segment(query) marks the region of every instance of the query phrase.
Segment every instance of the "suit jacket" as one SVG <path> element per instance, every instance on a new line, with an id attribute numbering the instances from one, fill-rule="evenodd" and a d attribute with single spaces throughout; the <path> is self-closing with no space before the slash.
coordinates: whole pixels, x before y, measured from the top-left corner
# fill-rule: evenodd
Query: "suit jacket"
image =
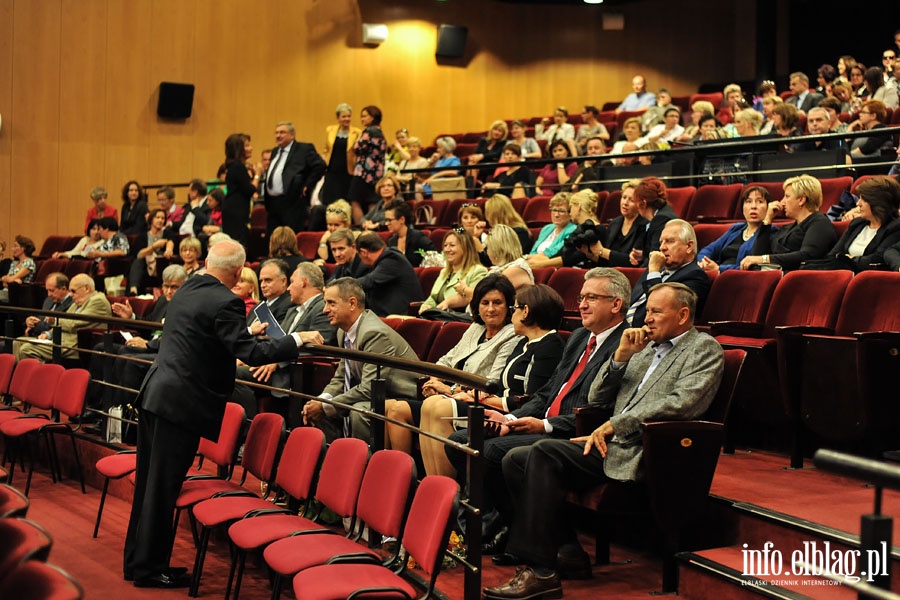
<path id="1" fill-rule="evenodd" d="M 289 308 L 293 306 L 291 301 L 289 292 L 285 292 L 271 303 L 270 302 L 269 308 L 277 322 L 281 323 L 284 319 Z M 247 317 L 247 325 L 250 325 L 257 320 L 252 308 Z"/>
<path id="2" fill-rule="evenodd" d="M 861 269 L 868 269 L 874 264 L 884 262 L 884 254 L 886 250 L 900 242 L 900 220 L 894 219 L 886 225 L 881 226 L 875 236 L 866 247 L 863 255 L 853 259 Z M 848 228 L 829 253 L 829 256 L 846 254 L 854 240 L 864 228 L 868 226 L 868 221 L 862 218 L 856 218 L 849 224 Z"/>
<path id="3" fill-rule="evenodd" d="M 559 415 L 548 419 L 553 428 L 552 437 L 567 438 L 573 436 L 575 431 L 575 420 L 574 409 L 588 404 L 588 391 L 600 368 L 609 358 L 618 346 L 621 335 L 627 325 L 623 322 L 615 328 L 600 347 L 596 349 L 586 367 L 571 387 L 562 402 Z M 540 389 L 533 397 L 511 413 L 519 418 L 528 416 L 543 419 L 555 398 L 565 382 L 569 379 L 585 349 L 591 333 L 583 328 L 578 328 L 570 337 L 557 369 L 547 384 Z"/>
<path id="4" fill-rule="evenodd" d="M 433 242 L 430 237 L 423 232 L 410 226 L 407 231 L 407 237 L 405 255 L 413 267 L 417 267 L 421 265 L 423 257 L 418 250 L 431 251 L 435 251 L 436 249 Z M 389 247 L 396 248 L 398 244 L 398 236 L 395 234 L 388 239 L 387 244 Z"/>
<path id="5" fill-rule="evenodd" d="M 784 101 L 788 104 L 791 104 L 797 107 L 799 111 L 807 112 L 811 109 L 818 106 L 819 102 L 825 97 L 822 95 L 810 89 L 802 104 L 798 104 L 799 96 L 791 96 Z"/>
<path id="6" fill-rule="evenodd" d="M 276 197 L 270 196 L 268 185 L 262 186 L 266 211 L 280 215 L 282 222 L 290 226 L 296 231 L 302 230 L 309 212 L 310 196 L 316 184 L 325 172 L 326 164 L 315 148 L 313 144 L 294 140 L 286 157 L 281 159 L 284 164 L 282 169 L 283 195 Z M 272 165 L 280 158 L 273 151 Z"/>
<path id="7" fill-rule="evenodd" d="M 65 313 L 95 316 L 112 317 L 111 306 L 104 293 L 95 291 L 86 301 L 83 306 L 79 307 L 72 301 Z M 106 329 L 106 323 L 69 319 L 59 319 L 58 323 L 62 329 L 61 344 L 73 348 L 77 345 L 77 333 L 80 328 L 95 328 Z"/>
<path id="8" fill-rule="evenodd" d="M 404 255 L 394 248 L 385 247 L 380 255 L 368 273 L 357 278 L 358 282 L 366 294 L 366 306 L 380 316 L 387 316 L 393 314 L 407 314 L 410 302 L 421 301 L 424 297 L 420 282 L 412 266 Z"/>
<path id="9" fill-rule="evenodd" d="M 45 299 L 42 306 L 42 310 L 47 311 L 67 312 L 69 307 L 73 304 L 73 297 L 68 293 L 64 300 L 54 307 L 54 301 L 49 297 Z M 36 337 L 45 332 L 49 331 L 52 327 L 46 322 L 46 318 L 41 318 L 41 320 L 27 333 L 29 336 Z"/>
<path id="10" fill-rule="evenodd" d="M 251 367 L 289 359 L 297 355 L 299 349 L 291 335 L 272 341 L 259 341 L 247 331 L 243 301 L 211 275 L 204 274 L 189 278 L 174 296 L 168 308 L 159 354 L 143 381 L 138 399 L 141 408 L 184 429 L 213 441 L 217 440 L 226 402 L 234 387 L 236 356 Z"/>
<path id="11" fill-rule="evenodd" d="M 604 365 L 590 389 L 590 405 L 614 409 L 610 421 L 616 434 L 607 439 L 608 452 L 604 464 L 604 472 L 610 478 L 623 481 L 632 481 L 641 479 L 642 439 L 642 423 L 649 421 L 686 420 L 700 417 L 708 408 L 718 389 L 724 368 L 724 352 L 714 338 L 692 328 L 660 362 L 642 387 L 638 388 L 655 355 L 655 349 L 652 344 L 631 358 L 622 369 L 613 369 L 611 361 Z"/>
<path id="12" fill-rule="evenodd" d="M 825 257 L 836 242 L 836 235 L 833 225 L 823 213 L 817 211 L 799 223 L 793 223 L 783 227 L 775 232 L 771 225 L 760 225 L 752 253 L 754 255 L 770 254 L 770 262 L 780 265 L 784 271 L 797 269 L 803 261 Z"/>
<path id="13" fill-rule="evenodd" d="M 284 318 L 280 323 L 281 327 L 287 334 L 305 331 L 317 331 L 323 336 L 325 345 L 336 345 L 336 328 L 330 324 L 328 318 L 324 313 L 324 295 L 320 293 L 311 300 L 299 321 L 294 323 L 297 312 L 301 309 L 301 305 L 291 305 L 288 309 Z M 286 389 L 290 387 L 290 374 L 287 368 L 291 362 L 284 361 L 278 363 L 278 367 L 272 375 L 269 385 Z M 277 392 L 272 395 L 278 397 Z"/>
<path id="14" fill-rule="evenodd" d="M 344 265 L 338 265 L 329 281 L 333 281 L 343 277 L 348 277 L 359 278 L 370 272 L 371 268 L 363 264 L 358 254 L 356 254 L 350 264 Z"/>
<path id="15" fill-rule="evenodd" d="M 486 330 L 483 324 L 473 323 L 465 331 L 457 344 L 446 354 L 436 361 L 435 365 L 458 369 L 490 379 L 499 379 L 504 370 L 508 358 L 518 343 L 519 338 L 516 334 L 512 324 L 508 324 L 489 340 L 482 341 L 482 336 Z"/>
<path id="16" fill-rule="evenodd" d="M 671 207 L 667 204 L 659 209 L 650 222 L 645 234 L 643 241 L 643 261 L 640 266 L 646 267 L 649 263 L 649 254 L 653 251 L 658 250 L 660 246 L 660 236 L 668 221 L 678 218 L 678 216 Z"/>
<path id="17" fill-rule="evenodd" d="M 367 309 L 362 313 L 356 333 L 356 344 L 358 350 L 391 356 L 417 360 L 417 355 L 403 338 L 386 324 L 373 312 Z M 332 395 L 333 400 L 347 404 L 356 404 L 362 402 L 369 402 L 371 397 L 371 385 L 376 376 L 377 366 L 368 362 L 362 365 L 360 381 L 345 393 L 344 384 L 346 361 L 342 359 L 335 374 L 322 392 Z M 381 375 L 387 382 L 386 398 L 406 400 L 415 399 L 417 395 L 417 374 L 406 371 L 398 371 L 391 368 L 381 368 Z M 345 333 L 342 329 L 337 331 L 337 344 L 343 346 Z"/>
<path id="18" fill-rule="evenodd" d="M 538 392 L 551 378 L 559 366 L 565 347 L 563 340 L 556 332 L 551 332 L 540 339 L 530 343 L 526 337 L 517 337 L 518 342 L 507 360 L 501 376 L 501 381 L 504 387 L 504 406 L 508 408 L 511 397 L 527 394 L 532 395 Z"/>
<path id="19" fill-rule="evenodd" d="M 694 260 L 674 271 L 665 281 L 683 283 L 696 292 L 698 297 L 697 309 L 698 314 L 712 285 L 708 275 L 704 272 Z M 648 281 L 648 271 L 645 271 L 632 290 L 631 305 L 633 305 L 643 297 L 648 296 L 651 288 L 655 285 L 662 282 L 662 278 L 654 278 Z M 646 313 L 646 301 L 641 306 L 637 308 L 632 318 L 631 327 L 639 327 L 643 326 Z"/>
<path id="20" fill-rule="evenodd" d="M 347 166 L 348 174 L 352 176 L 356 160 L 355 155 L 352 150 L 355 144 L 362 132 L 360 128 L 350 125 L 347 142 Z M 339 125 L 334 125 L 326 126 L 326 142 L 323 154 L 326 163 L 330 162 L 331 153 L 339 130 Z"/>

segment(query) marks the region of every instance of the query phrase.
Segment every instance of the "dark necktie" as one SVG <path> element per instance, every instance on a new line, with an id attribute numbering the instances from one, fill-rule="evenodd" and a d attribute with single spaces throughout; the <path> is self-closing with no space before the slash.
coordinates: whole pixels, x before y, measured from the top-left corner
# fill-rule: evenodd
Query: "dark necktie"
<path id="1" fill-rule="evenodd" d="M 547 417 L 559 416 L 562 401 L 584 370 L 590 359 L 593 351 L 596 346 L 596 336 L 591 335 L 583 356 L 566 382 L 562 387 L 547 412 Z"/>
<path id="2" fill-rule="evenodd" d="M 272 164 L 266 179 L 267 188 L 271 193 L 272 189 L 272 181 L 276 172 L 278 166 L 283 156 L 286 152 L 284 148 L 279 148 L 278 154 L 273 164 Z"/>

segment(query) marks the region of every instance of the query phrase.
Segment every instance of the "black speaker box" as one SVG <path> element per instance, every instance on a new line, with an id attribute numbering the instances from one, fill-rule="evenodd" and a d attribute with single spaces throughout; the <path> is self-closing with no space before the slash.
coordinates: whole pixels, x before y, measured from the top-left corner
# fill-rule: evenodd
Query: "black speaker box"
<path id="1" fill-rule="evenodd" d="M 450 58 L 460 58 L 464 56 L 468 31 L 467 27 L 443 24 L 439 26 L 436 51 L 435 53 L 437 57 Z"/>
<path id="2" fill-rule="evenodd" d="M 161 82 L 159 89 L 159 100 L 157 110 L 157 115 L 164 118 L 177 119 L 186 119 L 190 117 L 192 113 L 192 108 L 195 86 L 192 84 L 187 84 L 167 82 Z"/>

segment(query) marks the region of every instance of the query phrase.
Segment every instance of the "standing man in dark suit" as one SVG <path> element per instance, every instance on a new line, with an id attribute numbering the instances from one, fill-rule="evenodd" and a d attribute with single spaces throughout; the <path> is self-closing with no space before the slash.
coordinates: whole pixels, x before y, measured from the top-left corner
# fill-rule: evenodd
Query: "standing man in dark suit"
<path id="1" fill-rule="evenodd" d="M 64 273 L 56 272 L 48 275 L 45 281 L 45 288 L 47 296 L 42 305 L 42 310 L 49 311 L 66 312 L 73 301 L 68 289 L 69 279 Z M 52 326 L 45 317 L 27 316 L 25 322 L 26 327 L 25 336 L 37 337 L 42 333 L 49 331 Z"/>
<path id="2" fill-rule="evenodd" d="M 689 223 L 680 219 L 674 219 L 667 222 L 660 236 L 659 250 L 651 252 L 649 256 L 649 266 L 638 281 L 632 293 L 631 301 L 627 316 L 630 326 L 639 328 L 643 325 L 647 307 L 646 302 L 652 287 L 663 282 L 680 282 L 692 289 L 698 295 L 698 306 L 702 307 L 711 286 L 711 280 L 696 261 L 697 243 L 695 232 Z"/>
<path id="3" fill-rule="evenodd" d="M 810 84 L 808 76 L 802 72 L 795 72 L 790 74 L 789 81 L 789 86 L 793 95 L 784 101 L 788 104 L 793 104 L 802 114 L 806 114 L 811 108 L 818 106 L 819 102 L 825 97 L 821 94 L 810 90 Z"/>
<path id="4" fill-rule="evenodd" d="M 265 177 L 264 200 L 267 216 L 267 237 L 277 226 L 289 226 L 296 232 L 305 230 L 310 206 L 310 197 L 316 184 L 325 172 L 326 165 L 312 143 L 296 142 L 295 137 L 295 129 L 292 123 L 286 121 L 276 124 L 275 135 L 276 145 Z"/>
<path id="5" fill-rule="evenodd" d="M 611 360 L 604 365 L 590 389 L 590 404 L 611 409 L 611 418 L 587 436 L 567 440 L 553 439 L 542 440 L 530 447 L 513 449 L 503 460 L 503 473 L 516 504 L 515 515 L 508 546 L 511 560 L 516 557 L 528 565 L 505 584 L 484 589 L 484 598 L 520 599 L 563 596 L 559 575 L 590 576 L 590 559 L 580 546 L 566 514 L 565 500 L 568 489 L 584 490 L 608 480 L 635 481 L 642 477 L 642 423 L 649 421 L 694 419 L 704 414 L 717 392 L 724 368 L 724 353 L 715 339 L 693 328 L 697 295 L 681 283 L 662 283 L 655 287 L 648 300 L 648 317 L 644 327 L 626 329 Z"/>
<path id="6" fill-rule="evenodd" d="M 495 507 L 499 514 L 486 517 L 486 552 L 502 553 L 507 534 L 503 531 L 511 520 L 509 493 L 502 479 L 501 464 L 504 456 L 513 448 L 530 445 L 548 437 L 568 439 L 575 433 L 574 409 L 587 404 L 589 388 L 602 364 L 607 360 L 619 343 L 619 338 L 626 327 L 624 320 L 631 292 L 629 282 L 623 274 L 611 268 L 594 268 L 587 272 L 579 299 L 582 326 L 570 335 L 558 368 L 550 379 L 531 399 L 511 413 L 503 415 L 495 411 L 486 411 L 486 415 L 503 423 L 499 437 L 488 439 L 484 442 L 485 474 L 484 509 L 488 512 Z M 465 470 L 466 456 L 446 446 L 447 456 L 460 474 Z M 466 444 L 468 431 L 460 429 L 449 437 L 455 441 Z"/>
<path id="7" fill-rule="evenodd" d="M 206 274 L 190 278 L 173 297 L 168 309 L 158 357 L 145 378 L 137 401 L 141 414 L 138 433 L 137 464 L 134 499 L 124 550 L 124 577 L 133 580 L 136 587 L 174 588 L 189 586 L 191 576 L 180 569 L 170 569 L 169 560 L 174 540 L 173 513 L 182 482 L 192 462 L 201 437 L 217 440 L 228 397 L 233 389 L 236 356 L 248 364 L 256 365 L 289 359 L 297 355 L 301 340 L 299 335 L 293 334 L 276 341 L 258 341 L 247 330 L 243 301 L 230 291 L 239 278 L 246 258 L 243 247 L 233 241 L 223 241 L 212 246 L 206 261 Z"/>
<path id="8" fill-rule="evenodd" d="M 394 314 L 407 315 L 410 302 L 423 301 L 424 296 L 419 279 L 406 256 L 395 249 L 389 248 L 377 233 L 369 232 L 360 235 L 356 241 L 356 249 L 362 263 L 372 270 L 368 273 L 356 279 L 366 293 L 367 305 L 373 312 L 382 317 Z"/>
<path id="9" fill-rule="evenodd" d="M 259 274 L 260 291 L 263 297 L 263 303 L 267 304 L 276 321 L 281 322 L 285 317 L 288 310 L 292 306 L 290 294 L 288 292 L 288 279 L 290 275 L 289 268 L 286 262 L 280 259 L 268 259 L 261 264 Z M 247 318 L 248 325 L 252 325 L 257 319 L 255 312 L 252 309 Z"/>

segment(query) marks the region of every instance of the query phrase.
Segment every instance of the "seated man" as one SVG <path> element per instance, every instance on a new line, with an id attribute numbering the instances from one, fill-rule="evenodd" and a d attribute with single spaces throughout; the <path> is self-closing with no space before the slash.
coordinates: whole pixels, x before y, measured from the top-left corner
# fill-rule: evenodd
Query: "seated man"
<path id="1" fill-rule="evenodd" d="M 701 307 L 711 287 L 710 279 L 696 262 L 697 248 L 696 236 L 692 227 L 689 223 L 680 219 L 674 219 L 667 222 L 660 235 L 660 250 L 650 252 L 649 265 L 633 289 L 627 319 L 632 327 L 639 327 L 643 325 L 647 307 L 646 303 L 651 289 L 660 282 L 680 282 L 692 289 L 698 296 L 697 304 Z"/>
<path id="2" fill-rule="evenodd" d="M 576 171 L 570 180 L 571 191 L 574 192 L 583 189 L 589 189 L 593 191 L 598 192 L 602 190 L 601 178 L 597 168 L 598 159 L 594 158 L 586 158 Z M 603 155 L 604 150 L 604 143 L 602 139 L 598 137 L 593 137 L 587 140 L 585 153 L 587 157 Z"/>
<path id="3" fill-rule="evenodd" d="M 484 589 L 484 598 L 521 599 L 543 597 L 563 597 L 559 575 L 581 577 L 590 576 L 590 559 L 578 543 L 568 518 L 565 500 L 568 490 L 585 490 L 607 481 L 639 481 L 642 475 L 642 423 L 649 421 L 694 419 L 703 415 L 717 392 L 724 368 L 724 352 L 715 339 L 693 328 L 697 295 L 681 283 L 661 283 L 654 288 L 648 300 L 647 321 L 643 327 L 626 329 L 611 360 L 603 366 L 590 391 L 590 405 L 611 409 L 613 416 L 588 436 L 568 440 L 546 439 L 528 447 L 514 449 L 503 459 L 503 474 L 515 503 L 515 518 L 508 546 L 507 564 L 522 562 L 528 565 L 507 583 Z"/>
<path id="4" fill-rule="evenodd" d="M 789 85 L 792 95 L 784 101 L 788 104 L 793 104 L 801 114 L 805 114 L 812 108 L 818 106 L 819 102 L 825 97 L 821 94 L 810 90 L 809 78 L 804 72 L 795 72 L 790 74 Z"/>
<path id="5" fill-rule="evenodd" d="M 416 360 L 417 356 L 405 340 L 370 310 L 366 309 L 366 294 L 354 279 L 342 278 L 327 284 L 324 292 L 325 312 L 331 325 L 338 328 L 337 339 L 339 345 L 345 348 Z M 376 365 L 342 359 L 335 374 L 319 398 L 365 409 L 370 409 L 371 386 L 377 371 Z M 371 432 L 368 418 L 358 412 L 342 410 L 332 404 L 310 399 L 303 408 L 303 424 L 312 424 L 323 430 L 329 442 L 341 437 L 355 437 L 369 442 Z M 381 367 L 381 377 L 387 381 L 386 397 L 408 400 L 415 399 L 417 394 L 417 377 L 415 373 Z"/>
<path id="6" fill-rule="evenodd" d="M 369 272 L 370 268 L 363 263 L 358 255 L 355 244 L 355 236 L 351 230 L 344 228 L 333 232 L 328 241 L 337 266 L 328 283 L 344 277 L 358 278 Z"/>
<path id="7" fill-rule="evenodd" d="M 94 281 L 89 275 L 81 273 L 74 276 L 70 283 L 70 291 L 73 301 L 66 311 L 67 314 L 112 317 L 110 305 L 104 294 L 95 290 Z M 29 357 L 36 358 L 44 362 L 51 361 L 53 350 L 50 340 L 52 336 L 50 331 L 46 331 L 33 338 L 17 338 L 13 344 L 13 352 L 17 360 Z M 76 358 L 77 334 L 78 330 L 84 328 L 107 328 L 105 323 L 59 318 L 58 323 L 62 330 L 62 358 Z"/>
<path id="8" fill-rule="evenodd" d="M 791 145 L 792 151 L 797 152 L 820 151 L 840 151 L 846 164 L 851 164 L 848 147 L 845 140 L 841 138 L 833 138 L 831 139 L 819 139 L 799 142 Z M 809 110 L 807 116 L 807 127 L 810 135 L 814 136 L 826 134 L 830 133 L 830 117 L 828 112 L 824 107 L 816 106 Z"/>
<path id="9" fill-rule="evenodd" d="M 646 111 L 656 103 L 656 96 L 646 90 L 646 79 L 641 75 L 635 75 L 632 80 L 633 93 L 629 94 L 615 110 L 616 114 L 626 111 Z"/>
<path id="10" fill-rule="evenodd" d="M 357 252 L 363 264 L 372 270 L 356 279 L 366 294 L 367 306 L 379 316 L 387 316 L 393 314 L 407 314 L 410 303 L 423 300 L 424 296 L 419 279 L 406 256 L 394 248 L 388 248 L 380 236 L 372 231 L 359 236 L 356 241 Z"/>
<path id="11" fill-rule="evenodd" d="M 331 325 L 323 310 L 325 305 L 323 293 L 324 279 L 320 268 L 311 262 L 299 263 L 291 278 L 291 282 L 288 290 L 292 304 L 280 324 L 286 335 L 297 331 L 304 342 L 312 341 L 310 333 L 317 332 L 322 336 L 325 344 L 334 345 L 336 337 L 335 327 Z M 289 362 L 283 362 L 254 367 L 239 366 L 237 370 L 237 379 L 245 381 L 257 381 L 277 388 L 291 389 Z M 258 399 L 269 395 L 265 391 L 238 384 L 232 395 L 232 401 L 237 402 L 244 406 L 248 420 L 258 413 Z M 279 402 L 279 412 L 286 416 L 290 427 L 300 426 L 299 404 L 296 400 Z M 273 391 L 270 395 L 274 398 L 287 399 L 287 394 Z"/>
<path id="12" fill-rule="evenodd" d="M 42 310 L 47 311 L 66 312 L 73 300 L 69 290 L 69 279 L 64 273 L 56 272 L 48 275 L 45 281 L 45 289 L 48 295 L 42 306 Z M 53 317 L 46 317 L 28 316 L 25 321 L 26 328 L 25 332 L 26 336 L 36 337 L 50 330 L 53 324 Z"/>
<path id="13" fill-rule="evenodd" d="M 263 303 L 267 305 L 276 321 L 280 322 L 284 319 L 288 309 L 292 306 L 291 297 L 287 290 L 289 273 L 289 268 L 286 262 L 280 259 L 268 259 L 261 264 L 259 274 L 260 291 L 263 297 Z M 254 308 L 248 315 L 247 321 L 249 326 L 258 320 Z"/>
<path id="14" fill-rule="evenodd" d="M 656 103 L 648 109 L 641 117 L 642 131 L 648 131 L 654 126 L 664 123 L 664 114 L 667 109 L 673 106 L 672 101 L 672 96 L 669 90 L 665 88 L 660 88 L 656 94 Z"/>

